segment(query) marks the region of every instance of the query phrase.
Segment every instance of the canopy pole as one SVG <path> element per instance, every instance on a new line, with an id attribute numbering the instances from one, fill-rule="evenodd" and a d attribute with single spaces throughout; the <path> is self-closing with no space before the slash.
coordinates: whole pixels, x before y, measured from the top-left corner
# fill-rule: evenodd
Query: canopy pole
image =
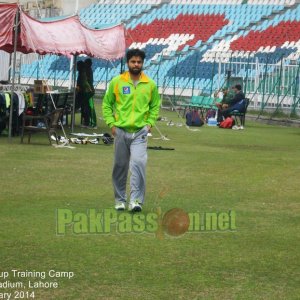
<path id="1" fill-rule="evenodd" d="M 9 125 L 9 139 L 11 142 L 12 134 L 12 129 L 13 111 L 13 100 L 15 85 L 15 77 L 16 61 L 17 43 L 18 32 L 19 14 L 19 6 L 16 12 L 15 22 L 14 35 L 14 45 L 13 60 L 12 77 L 11 96 L 10 106 Z"/>
<path id="2" fill-rule="evenodd" d="M 76 106 L 75 108 L 76 102 L 76 79 L 77 61 L 77 57 L 78 56 L 74 55 L 73 64 L 73 95 L 73 99 L 72 116 L 72 122 L 71 126 L 72 132 L 74 132 L 75 118 L 75 112 Z"/>
<path id="3" fill-rule="evenodd" d="M 72 55 L 70 59 L 69 72 L 69 76 L 68 89 L 71 90 L 74 82 L 73 77 L 74 76 L 73 73 L 74 59 L 74 55 Z"/>
<path id="4" fill-rule="evenodd" d="M 76 0 L 75 5 L 75 14 L 78 14 L 79 6 L 79 0 Z"/>

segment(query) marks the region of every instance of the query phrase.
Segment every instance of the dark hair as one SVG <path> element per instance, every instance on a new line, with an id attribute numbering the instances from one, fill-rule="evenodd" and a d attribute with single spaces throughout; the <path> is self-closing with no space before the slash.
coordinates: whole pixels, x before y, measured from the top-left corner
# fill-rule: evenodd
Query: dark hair
<path id="1" fill-rule="evenodd" d="M 92 66 L 92 60 L 89 58 L 87 58 L 84 62 L 86 65 L 87 66 L 89 67 Z"/>
<path id="2" fill-rule="evenodd" d="M 242 86 L 240 84 L 236 84 L 234 87 L 238 90 L 241 91 L 242 90 Z"/>
<path id="3" fill-rule="evenodd" d="M 81 71 L 85 69 L 85 63 L 82 61 L 78 61 L 77 64 L 77 70 L 80 71 Z"/>
<path id="4" fill-rule="evenodd" d="M 145 58 L 146 57 L 145 52 L 139 49 L 129 49 L 126 54 L 126 58 L 127 62 L 134 56 L 140 57 L 142 60 L 143 62 Z"/>

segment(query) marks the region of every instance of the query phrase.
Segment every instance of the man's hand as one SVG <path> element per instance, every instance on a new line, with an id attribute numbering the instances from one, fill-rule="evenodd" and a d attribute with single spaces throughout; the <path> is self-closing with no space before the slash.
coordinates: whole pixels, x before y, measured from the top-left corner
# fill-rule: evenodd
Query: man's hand
<path id="1" fill-rule="evenodd" d="M 111 129 L 111 132 L 114 137 L 115 137 L 116 132 L 116 128 L 114 125 Z"/>

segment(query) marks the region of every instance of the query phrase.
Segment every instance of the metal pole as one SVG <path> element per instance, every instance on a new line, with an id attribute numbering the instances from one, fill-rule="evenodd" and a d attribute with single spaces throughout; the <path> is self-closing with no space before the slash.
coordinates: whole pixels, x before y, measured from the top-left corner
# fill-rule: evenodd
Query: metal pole
<path id="1" fill-rule="evenodd" d="M 106 68 L 105 84 L 105 90 L 107 90 L 108 82 L 108 69 L 109 61 L 107 61 Z"/>
<path id="2" fill-rule="evenodd" d="M 255 78 L 254 89 L 255 91 L 258 87 L 259 83 L 260 72 L 259 63 L 258 57 L 256 57 L 255 60 Z"/>
<path id="3" fill-rule="evenodd" d="M 231 73 L 231 68 L 232 62 L 233 52 L 231 52 L 229 63 L 229 68 L 228 70 L 227 81 L 226 87 L 228 90 L 230 81 Z"/>
<path id="4" fill-rule="evenodd" d="M 54 78 L 54 82 L 53 86 L 54 84 L 54 89 L 56 89 L 56 83 L 57 69 L 57 64 L 58 66 L 57 61 L 59 59 L 56 59 L 55 64 L 55 69 Z"/>
<path id="5" fill-rule="evenodd" d="M 244 95 L 248 94 L 247 93 L 248 76 L 249 65 L 250 59 L 250 52 L 249 52 L 247 61 L 246 70 L 246 74 L 244 86 Z"/>
<path id="6" fill-rule="evenodd" d="M 173 85 L 174 83 L 173 88 L 173 103 L 175 103 L 176 93 L 176 83 L 177 67 L 179 61 L 180 55 L 179 53 L 176 61 L 176 63 L 174 73 L 174 80 Z"/>
<path id="7" fill-rule="evenodd" d="M 210 94 L 209 96 L 212 97 L 213 90 L 214 78 L 215 69 L 216 61 L 216 52 L 215 55 L 213 64 L 212 69 L 211 83 Z"/>
<path id="8" fill-rule="evenodd" d="M 218 72 L 218 90 L 222 89 L 221 88 L 221 70 L 222 66 L 221 61 L 221 56 L 219 56 Z"/>
<path id="9" fill-rule="evenodd" d="M 77 56 L 74 56 L 73 65 L 73 86 L 74 90 L 73 91 L 73 99 L 72 116 L 72 122 L 71 126 L 72 132 L 74 132 L 75 118 L 75 113 L 76 97 L 76 76 Z"/>
<path id="10" fill-rule="evenodd" d="M 268 55 L 266 59 L 265 69 L 263 81 L 263 91 L 262 91 L 263 93 L 261 103 L 261 112 L 263 112 L 265 106 L 264 102 L 266 87 L 266 81 L 268 68 L 269 56 L 271 55 Z"/>
<path id="11" fill-rule="evenodd" d="M 11 72 L 12 73 L 11 67 L 10 67 L 12 63 L 12 54 L 9 54 L 9 61 L 8 76 L 8 80 L 11 80 L 11 74 L 12 76 Z"/>
<path id="12" fill-rule="evenodd" d="M 79 0 L 76 0 L 75 5 L 75 14 L 77 14 L 79 9 Z"/>
<path id="13" fill-rule="evenodd" d="M 296 116 L 296 107 L 298 102 L 297 100 L 297 96 L 299 89 L 299 75 L 300 63 L 297 69 L 296 76 L 296 78 L 295 76 L 296 80 L 294 88 L 294 91 L 292 108 L 290 113 L 290 117 L 292 117 Z"/>
<path id="14" fill-rule="evenodd" d="M 263 104 L 264 105 L 262 109 L 265 108 L 271 96 L 276 93 L 276 88 L 278 84 L 280 87 L 281 82 L 281 78 L 282 74 L 281 69 L 282 71 L 282 65 L 283 57 L 281 60 L 281 64 L 279 76 L 278 76 L 276 81 L 273 85 L 271 91 L 269 88 L 269 94 L 266 100 Z"/>
<path id="15" fill-rule="evenodd" d="M 277 97 L 277 103 L 276 103 L 278 106 L 280 95 L 281 97 L 281 87 L 284 87 L 285 73 L 283 63 L 283 56 L 282 56 L 280 64 L 280 69 L 278 82 Z M 283 83 L 282 81 L 283 79 Z"/>
<path id="16" fill-rule="evenodd" d="M 73 85 L 74 80 L 73 79 L 74 74 L 73 73 L 74 60 L 74 56 L 72 55 L 70 60 L 69 71 L 69 78 L 68 89 L 71 90 Z"/>
<path id="17" fill-rule="evenodd" d="M 11 142 L 12 133 L 12 129 L 13 111 L 13 100 L 15 84 L 15 77 L 16 61 L 17 43 L 18 34 L 19 18 L 19 7 L 16 12 L 15 23 L 14 34 L 14 46 L 13 61 L 12 78 L 11 97 L 10 106 L 9 125 L 9 139 Z"/>
<path id="18" fill-rule="evenodd" d="M 195 50 L 197 51 L 196 54 L 196 60 L 194 70 L 193 82 L 192 87 L 192 98 L 194 95 L 194 91 L 196 78 L 197 72 L 197 68 L 199 57 L 199 50 Z"/>
<path id="19" fill-rule="evenodd" d="M 157 71 L 157 88 L 159 88 L 159 73 L 161 65 L 161 57 L 160 59 Z"/>
<path id="20" fill-rule="evenodd" d="M 39 80 L 39 76 L 40 64 L 40 55 L 38 55 L 37 69 L 37 80 Z"/>
<path id="21" fill-rule="evenodd" d="M 264 95 L 265 85 L 265 81 L 267 74 L 268 58 L 266 60 L 265 68 L 265 72 L 264 72 L 262 80 L 260 80 L 260 81 L 257 88 L 256 89 L 250 100 L 250 102 L 251 102 L 256 94 L 257 93 L 258 93 L 261 86 L 263 83 L 263 97 L 261 101 L 261 108 L 259 113 L 257 117 L 258 120 L 263 111 L 264 105 L 263 107 Z"/>
<path id="22" fill-rule="evenodd" d="M 161 65 L 162 59 L 162 55 L 160 55 L 159 60 L 157 72 L 156 71 L 157 77 L 157 87 L 159 87 L 159 73 Z"/>
<path id="23" fill-rule="evenodd" d="M 296 84 L 298 79 L 299 78 L 295 77 L 292 83 L 288 86 L 286 91 L 285 91 L 283 96 L 282 99 L 281 99 L 279 104 L 276 108 L 276 109 L 272 114 L 270 118 L 271 120 L 272 116 L 277 115 L 275 114 L 279 111 L 278 110 L 279 105 L 281 106 L 284 100 L 288 94 L 289 90 Z M 300 68 L 300 63 L 299 61 L 297 72 L 299 72 Z"/>

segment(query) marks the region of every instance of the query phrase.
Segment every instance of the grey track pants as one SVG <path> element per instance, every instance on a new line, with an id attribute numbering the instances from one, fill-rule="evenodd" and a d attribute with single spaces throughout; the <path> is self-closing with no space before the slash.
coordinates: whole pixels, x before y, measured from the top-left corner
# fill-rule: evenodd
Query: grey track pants
<path id="1" fill-rule="evenodd" d="M 144 203 L 145 193 L 145 184 L 146 178 L 145 174 L 147 159 L 147 136 L 148 130 L 146 126 L 136 133 L 129 133 L 117 127 L 116 130 L 114 145 L 114 162 L 112 178 L 113 182 L 115 198 L 115 203 L 126 202 L 126 186 L 128 171 L 129 169 L 131 174 L 130 179 L 130 201 L 137 201 L 142 204 Z"/>

